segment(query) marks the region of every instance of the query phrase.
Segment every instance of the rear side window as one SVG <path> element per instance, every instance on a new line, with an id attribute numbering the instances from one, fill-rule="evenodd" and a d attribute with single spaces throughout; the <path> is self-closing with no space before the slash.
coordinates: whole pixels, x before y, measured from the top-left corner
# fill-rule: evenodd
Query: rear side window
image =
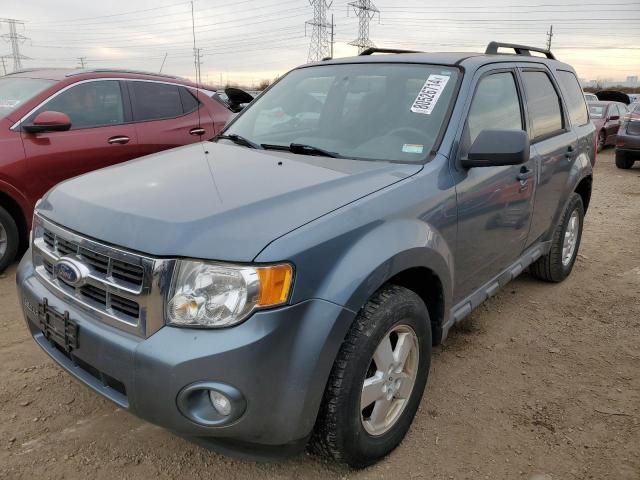
<path id="1" fill-rule="evenodd" d="M 47 102 L 30 116 L 26 123 L 31 123 L 38 114 L 44 111 L 55 111 L 67 114 L 72 122 L 72 129 L 90 128 L 120 124 L 124 122 L 123 104 L 119 80 L 105 80 L 103 81 L 92 81 L 79 84 L 64 91 Z"/>
<path id="2" fill-rule="evenodd" d="M 467 124 L 468 133 L 464 141 L 470 146 L 482 130 L 487 128 L 496 129 L 522 130 L 523 126 L 519 98 L 513 74 L 508 72 L 489 75 L 481 79 L 478 85 L 469 114 Z"/>
<path id="3" fill-rule="evenodd" d="M 183 107 L 180 92 L 180 87 L 174 85 L 150 82 L 130 82 L 133 92 L 133 109 L 135 121 L 143 121 L 173 118 L 183 115 Z"/>
<path id="4" fill-rule="evenodd" d="M 568 71 L 557 71 L 557 76 L 559 80 L 560 88 L 564 97 L 568 110 L 569 117 L 573 125 L 584 125 L 588 123 L 588 116 L 586 103 L 577 79 L 573 73 Z"/>
<path id="5" fill-rule="evenodd" d="M 531 124 L 531 132 L 530 136 L 532 140 L 548 137 L 560 132 L 563 128 L 562 112 L 560 100 L 556 91 L 549 77 L 545 72 L 535 71 L 525 71 L 522 76 L 526 95 L 527 107 L 529 112 Z"/>

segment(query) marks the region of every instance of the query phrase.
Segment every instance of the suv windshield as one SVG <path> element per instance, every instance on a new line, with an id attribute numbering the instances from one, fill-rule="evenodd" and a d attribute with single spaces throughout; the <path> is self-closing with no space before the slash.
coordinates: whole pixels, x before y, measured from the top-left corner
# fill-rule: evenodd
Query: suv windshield
<path id="1" fill-rule="evenodd" d="M 24 103 L 43 91 L 55 83 L 53 80 L 24 78 L 5 78 L 0 80 L 0 118 L 4 117 L 16 109 Z"/>
<path id="2" fill-rule="evenodd" d="M 457 69 L 442 66 L 380 63 L 313 66 L 294 70 L 256 100 L 223 134 L 236 135 L 265 148 L 291 149 L 295 153 L 321 154 L 360 159 L 411 162 L 422 162 L 432 149 L 444 124 L 459 73 Z"/>

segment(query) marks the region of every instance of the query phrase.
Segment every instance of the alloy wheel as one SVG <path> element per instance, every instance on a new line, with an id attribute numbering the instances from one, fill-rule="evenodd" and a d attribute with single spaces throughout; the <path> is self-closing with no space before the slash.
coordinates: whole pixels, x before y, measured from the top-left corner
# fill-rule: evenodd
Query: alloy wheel
<path id="1" fill-rule="evenodd" d="M 362 424 L 366 432 L 373 436 L 378 436 L 385 433 L 394 426 L 400 417 L 410 397 L 414 387 L 419 363 L 419 345 L 417 336 L 414 330 L 406 325 L 396 325 L 384 336 L 376 349 L 370 362 L 362 388 L 360 409 Z"/>
<path id="2" fill-rule="evenodd" d="M 580 222 L 578 211 L 574 210 L 572 213 L 567 225 L 564 236 L 562 252 L 562 262 L 564 266 L 567 266 L 571 261 L 574 255 L 578 239 Z"/>

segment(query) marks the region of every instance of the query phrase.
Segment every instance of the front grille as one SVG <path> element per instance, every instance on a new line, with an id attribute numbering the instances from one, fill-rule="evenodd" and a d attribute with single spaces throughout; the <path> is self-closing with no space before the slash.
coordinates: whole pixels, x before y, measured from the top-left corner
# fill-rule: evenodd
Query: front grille
<path id="1" fill-rule="evenodd" d="M 108 323 L 141 336 L 147 336 L 159 329 L 163 325 L 164 290 L 169 283 L 164 276 L 170 276 L 174 261 L 154 259 L 105 245 L 66 230 L 36 215 L 34 222 L 33 235 L 33 260 L 36 271 L 56 293 L 62 299 L 69 299 L 98 313 L 100 318 Z M 68 282 L 55 275 L 55 264 L 62 258 L 68 259 L 76 265 L 82 268 L 82 279 L 77 282 Z M 153 314 L 153 319 L 149 320 L 149 313 Z"/>

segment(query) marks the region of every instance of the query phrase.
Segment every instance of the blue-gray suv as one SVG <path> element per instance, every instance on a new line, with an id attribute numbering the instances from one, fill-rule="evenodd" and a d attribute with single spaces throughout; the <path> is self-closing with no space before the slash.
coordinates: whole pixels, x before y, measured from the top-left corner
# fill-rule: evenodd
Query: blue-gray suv
<path id="1" fill-rule="evenodd" d="M 422 53 L 369 49 L 358 57 L 319 62 L 294 69 L 260 96 L 211 142 L 175 149 L 69 180 L 52 189 L 38 204 L 33 221 L 30 247 L 19 267 L 17 282 L 26 323 L 36 343 L 71 375 L 129 412 L 181 435 L 226 451 L 250 452 L 254 456 L 292 454 L 309 444 L 313 450 L 356 467 L 368 466 L 394 449 L 404 437 L 421 402 L 430 367 L 432 346 L 443 342 L 453 325 L 527 268 L 533 277 L 559 283 L 571 272 L 579 248 L 584 216 L 590 201 L 595 144 L 594 131 L 574 70 L 548 53 L 531 47 L 491 42 L 484 54 Z"/>

